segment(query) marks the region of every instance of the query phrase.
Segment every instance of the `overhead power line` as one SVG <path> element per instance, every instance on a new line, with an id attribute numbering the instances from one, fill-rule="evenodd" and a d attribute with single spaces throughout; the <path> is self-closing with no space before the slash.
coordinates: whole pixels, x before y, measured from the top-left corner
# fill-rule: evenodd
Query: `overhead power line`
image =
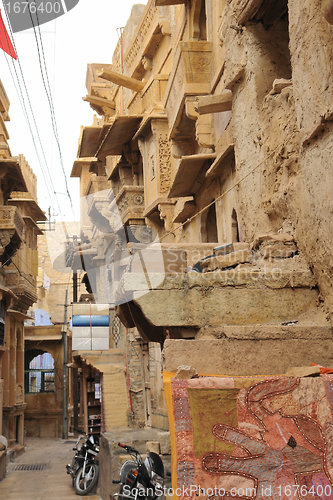
<path id="1" fill-rule="evenodd" d="M 67 195 L 69 199 L 71 206 L 72 211 L 75 221 L 75 214 L 71 196 L 69 191 L 66 174 L 64 167 L 63 158 L 59 140 L 57 124 L 50 85 L 49 81 L 47 68 L 42 38 L 40 28 L 39 20 L 38 16 L 38 12 L 36 9 L 37 28 L 38 26 L 39 40 L 36 31 L 36 27 L 32 15 L 30 8 L 30 4 L 29 0 L 28 1 L 28 8 L 32 25 L 34 31 L 38 54 L 39 64 L 41 74 L 44 87 L 47 97 L 50 109 L 52 126 L 58 149 L 59 153 L 60 162 L 62 170 L 64 177 Z M 41 54 L 43 59 L 44 67 L 44 72 L 41 58 Z M 45 77 L 43 76 L 45 71 Z"/>
<path id="2" fill-rule="evenodd" d="M 31 115 L 36 131 L 40 147 L 48 175 L 48 180 L 44 169 L 36 143 L 29 116 L 21 84 L 14 61 L 12 60 L 14 70 L 19 90 L 18 95 L 22 108 L 32 139 L 37 158 L 39 163 L 44 180 L 51 202 L 53 198 L 49 188 L 49 183 L 52 187 L 54 196 L 56 200 L 56 202 L 61 214 L 61 208 L 55 192 L 53 182 L 46 158 L 44 150 L 35 117 L 26 83 L 21 64 L 10 23 L 6 9 L 5 10 L 7 21 L 10 29 L 14 47 L 17 56 L 17 60 L 21 75 L 23 85 L 29 105 Z M 10 71 L 16 90 L 17 90 L 14 80 L 12 71 Z M 4 53 L 9 69 L 10 69 L 7 57 Z"/>

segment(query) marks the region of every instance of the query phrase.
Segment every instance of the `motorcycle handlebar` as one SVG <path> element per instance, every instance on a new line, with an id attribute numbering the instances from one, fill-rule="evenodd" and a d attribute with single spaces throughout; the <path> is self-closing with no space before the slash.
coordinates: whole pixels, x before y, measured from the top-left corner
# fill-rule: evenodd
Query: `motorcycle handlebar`
<path id="1" fill-rule="evenodd" d="M 131 452 L 139 453 L 136 451 L 138 450 L 136 450 L 133 448 L 129 446 L 119 442 L 118 445 L 120 447 L 126 449 L 126 451 Z"/>

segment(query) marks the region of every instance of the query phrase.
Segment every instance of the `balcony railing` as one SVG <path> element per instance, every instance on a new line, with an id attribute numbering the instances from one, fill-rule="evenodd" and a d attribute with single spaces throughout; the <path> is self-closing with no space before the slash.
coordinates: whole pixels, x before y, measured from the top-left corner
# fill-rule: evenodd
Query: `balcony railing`
<path id="1" fill-rule="evenodd" d="M 125 54 L 125 62 L 128 69 L 129 75 L 136 78 L 141 77 L 144 71 L 144 58 L 152 59 L 156 50 L 160 43 L 163 36 L 170 34 L 170 29 L 165 7 L 155 7 L 155 0 L 149 0 L 146 7 L 142 20 L 137 29 L 128 49 Z"/>

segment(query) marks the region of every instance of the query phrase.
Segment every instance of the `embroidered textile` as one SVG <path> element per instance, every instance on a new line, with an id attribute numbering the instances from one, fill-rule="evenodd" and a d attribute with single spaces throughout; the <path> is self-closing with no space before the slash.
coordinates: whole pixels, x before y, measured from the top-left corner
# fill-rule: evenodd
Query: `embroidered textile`
<path id="1" fill-rule="evenodd" d="M 174 379 L 172 374 L 165 373 L 164 380 L 169 416 L 172 451 L 172 476 L 174 496 L 182 499 L 209 500 L 253 499 L 260 500 L 333 500 L 333 375 L 327 374 L 312 378 L 268 377 L 204 377 L 188 380 Z"/>

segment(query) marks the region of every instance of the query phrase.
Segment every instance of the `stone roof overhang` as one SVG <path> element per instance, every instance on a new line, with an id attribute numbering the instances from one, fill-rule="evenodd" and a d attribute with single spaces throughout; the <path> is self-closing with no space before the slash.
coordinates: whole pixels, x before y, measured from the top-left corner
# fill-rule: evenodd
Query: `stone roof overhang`
<path id="1" fill-rule="evenodd" d="M 137 130 L 142 120 L 142 116 L 138 115 L 126 116 L 128 115 L 119 115 L 109 127 L 96 155 L 98 158 L 105 157 L 109 155 L 121 155 L 125 144 L 131 141 Z"/>
<path id="2" fill-rule="evenodd" d="M 200 171 L 206 162 L 210 162 L 216 158 L 216 153 L 210 153 L 208 154 L 200 154 L 188 156 L 183 156 L 180 161 L 179 166 L 168 195 L 169 198 L 182 197 L 186 197 L 195 194 L 196 190 L 194 186 L 195 181 Z"/>
<path id="3" fill-rule="evenodd" d="M 18 299 L 18 297 L 8 288 L 2 285 L 0 285 L 0 291 L 2 291 L 4 295 L 10 299 Z M 9 311 L 10 313 L 10 310 Z"/>
<path id="4" fill-rule="evenodd" d="M 24 320 L 28 319 L 30 320 L 32 319 L 31 316 L 28 315 L 14 309 L 8 309 L 7 312 L 8 313 L 12 316 L 18 319 L 19 320 Z M 14 297 L 18 298 L 14 295 L 13 293 Z"/>
<path id="5" fill-rule="evenodd" d="M 121 155 L 125 144 L 131 141 L 137 130 L 142 119 L 142 115 L 119 115 L 114 119 L 112 123 L 101 126 L 93 127 L 86 127 L 83 129 L 81 141 L 78 152 L 78 158 L 90 158 L 95 157 L 99 159 L 103 159 L 109 155 Z"/>
<path id="6" fill-rule="evenodd" d="M 23 218 L 26 224 L 29 226 L 34 228 L 34 233 L 38 235 L 41 235 L 45 233 L 41 230 L 32 217 L 23 215 Z"/>
<path id="7" fill-rule="evenodd" d="M 21 204 L 25 204 L 28 205 L 29 209 L 32 213 L 33 217 L 32 216 L 33 220 L 38 221 L 46 221 L 47 219 L 46 215 L 45 214 L 40 208 L 37 203 L 33 198 L 12 198 L 8 199 L 8 204 L 11 205 L 17 206 Z"/>
<path id="8" fill-rule="evenodd" d="M 98 159 L 94 157 L 90 158 L 80 158 L 74 161 L 70 177 L 78 177 L 78 179 L 81 175 L 82 169 L 82 167 L 87 166 L 91 168 L 94 164 L 98 162 Z"/>
<path id="9" fill-rule="evenodd" d="M 13 158 L 5 159 L 1 158 L 0 161 L 0 168 L 3 166 L 7 166 L 7 170 L 6 177 L 11 183 L 11 191 L 27 192 L 28 190 L 26 183 L 23 176 L 18 158 Z"/>

